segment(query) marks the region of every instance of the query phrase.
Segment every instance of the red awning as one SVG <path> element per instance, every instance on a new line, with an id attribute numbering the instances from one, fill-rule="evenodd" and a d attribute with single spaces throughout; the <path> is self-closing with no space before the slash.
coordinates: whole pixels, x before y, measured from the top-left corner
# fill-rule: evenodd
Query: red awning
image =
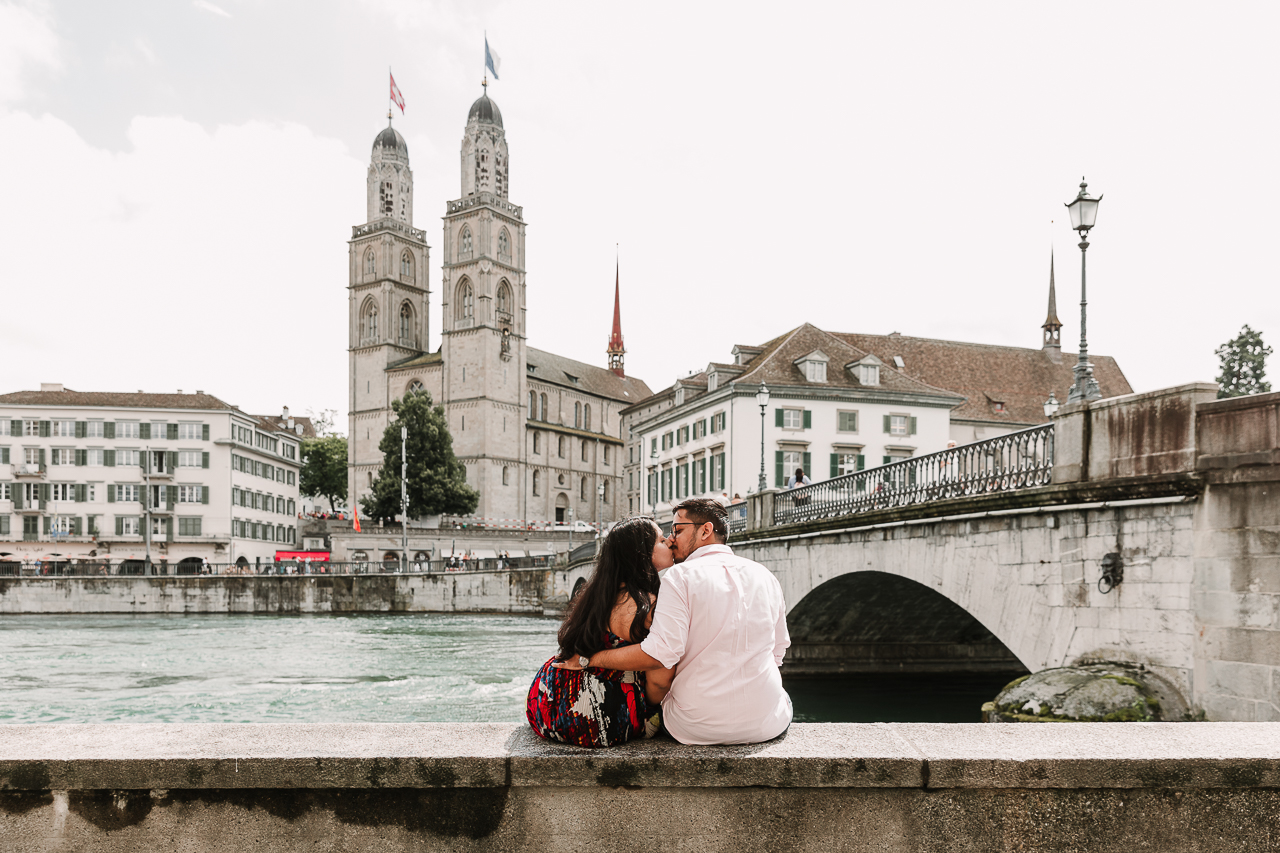
<path id="1" fill-rule="evenodd" d="M 275 554 L 275 560 L 304 560 L 309 559 L 313 561 L 329 561 L 330 557 L 330 552 L 318 551 L 277 551 Z"/>

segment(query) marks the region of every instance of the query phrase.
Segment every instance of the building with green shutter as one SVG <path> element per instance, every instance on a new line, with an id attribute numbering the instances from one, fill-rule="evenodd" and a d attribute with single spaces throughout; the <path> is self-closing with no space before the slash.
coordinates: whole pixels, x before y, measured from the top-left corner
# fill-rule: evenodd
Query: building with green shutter
<path id="1" fill-rule="evenodd" d="M 297 535 L 299 448 L 304 426 L 287 418 L 249 415 L 209 394 L 80 392 L 45 383 L 40 390 L 0 394 L 0 564 L 50 565 L 79 561 L 108 564 L 112 573 L 140 571 L 148 554 L 157 573 L 192 572 L 201 562 L 255 565 L 271 561 L 277 548 L 293 548 Z"/>

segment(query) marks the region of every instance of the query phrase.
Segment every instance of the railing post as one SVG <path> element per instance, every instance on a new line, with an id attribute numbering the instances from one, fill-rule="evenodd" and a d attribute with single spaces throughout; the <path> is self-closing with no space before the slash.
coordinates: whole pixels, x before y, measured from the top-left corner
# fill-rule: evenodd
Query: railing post
<path id="1" fill-rule="evenodd" d="M 748 494 L 746 498 L 748 506 L 747 519 L 747 530 L 761 529 L 773 526 L 774 498 L 777 493 L 778 489 L 767 489 L 760 492 Z"/>

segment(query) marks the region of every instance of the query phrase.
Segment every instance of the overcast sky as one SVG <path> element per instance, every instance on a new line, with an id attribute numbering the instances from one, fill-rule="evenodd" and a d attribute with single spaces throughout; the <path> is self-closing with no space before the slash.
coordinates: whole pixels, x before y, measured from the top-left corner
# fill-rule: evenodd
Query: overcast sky
<path id="1" fill-rule="evenodd" d="M 530 344 L 602 366 L 611 319 L 615 250 L 620 254 L 627 370 L 658 389 L 743 343 L 758 344 L 806 321 L 834 331 L 901 334 L 1036 347 L 1045 314 L 1050 247 L 1056 245 L 1059 312 L 1070 351 L 1079 338 L 1079 251 L 1064 208 L 1083 176 L 1103 199 L 1089 254 L 1089 349 L 1116 357 L 1136 391 L 1216 377 L 1215 348 L 1247 323 L 1280 345 L 1274 236 L 1280 228 L 1276 111 L 1278 5 L 1274 3 L 669 3 L 645 4 L 288 0 L 154 0 L 29 3 L 0 0 L 0 352 L 6 356 L 2 392 L 58 381 L 78 390 L 208 391 L 252 411 L 347 409 L 347 244 L 352 226 L 365 220 L 365 175 L 372 139 L 386 122 L 388 65 L 408 103 L 395 125 L 406 136 L 415 177 L 416 220 L 433 245 L 431 348 L 439 346 L 440 215 L 459 191 L 459 149 L 468 106 L 480 94 L 485 30 L 503 65 L 489 92 L 503 112 L 511 156 L 510 198 L 526 211 Z"/>

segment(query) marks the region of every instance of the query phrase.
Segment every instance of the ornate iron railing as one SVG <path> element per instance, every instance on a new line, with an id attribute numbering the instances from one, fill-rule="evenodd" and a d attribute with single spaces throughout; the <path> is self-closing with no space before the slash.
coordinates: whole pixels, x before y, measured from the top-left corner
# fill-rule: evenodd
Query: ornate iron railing
<path id="1" fill-rule="evenodd" d="M 742 502 L 737 504 L 732 504 L 728 507 L 729 525 L 729 531 L 730 535 L 744 532 L 747 527 L 747 503 Z"/>
<path id="2" fill-rule="evenodd" d="M 966 496 L 1018 490 L 1050 483 L 1053 463 L 1054 435 L 1052 423 L 870 469 L 840 476 L 808 486 L 782 491 L 775 497 L 773 524 L 796 523 Z"/>

